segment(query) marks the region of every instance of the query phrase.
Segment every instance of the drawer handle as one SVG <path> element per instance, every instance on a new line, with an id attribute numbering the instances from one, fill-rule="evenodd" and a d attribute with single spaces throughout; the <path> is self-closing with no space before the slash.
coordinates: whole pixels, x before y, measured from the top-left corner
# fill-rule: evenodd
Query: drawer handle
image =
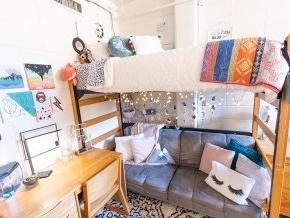
<path id="1" fill-rule="evenodd" d="M 63 202 L 61 201 L 59 202 L 51 209 L 44 214 L 43 213 L 40 217 L 44 216 L 51 212 L 53 210 L 59 205 Z"/>

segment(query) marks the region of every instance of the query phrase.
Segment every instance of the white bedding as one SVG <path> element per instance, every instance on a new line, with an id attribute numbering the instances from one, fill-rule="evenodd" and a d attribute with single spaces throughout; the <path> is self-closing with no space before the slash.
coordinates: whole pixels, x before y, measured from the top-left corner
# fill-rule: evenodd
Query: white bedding
<path id="1" fill-rule="evenodd" d="M 105 83 L 102 87 L 91 86 L 86 89 L 97 92 L 107 92 L 105 93 L 116 92 L 122 93 L 131 92 L 154 91 L 182 92 L 205 91 L 212 91 L 225 88 L 239 90 L 245 90 L 253 92 L 260 92 L 264 91 L 268 94 L 273 92 L 267 88 L 262 86 L 249 87 L 245 86 L 214 83 L 200 82 L 200 76 L 202 65 L 205 45 L 201 46 L 184 49 L 176 49 L 152 54 L 135 56 L 123 58 L 109 58 L 105 66 Z"/>

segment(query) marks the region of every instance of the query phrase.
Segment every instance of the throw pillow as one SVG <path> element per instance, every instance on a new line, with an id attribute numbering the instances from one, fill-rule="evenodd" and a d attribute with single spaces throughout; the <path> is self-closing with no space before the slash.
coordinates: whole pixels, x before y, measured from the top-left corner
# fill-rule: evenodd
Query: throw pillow
<path id="1" fill-rule="evenodd" d="M 123 154 L 123 158 L 124 162 L 128 161 L 133 160 L 134 157 L 133 156 L 132 148 L 131 144 L 131 140 L 139 138 L 143 138 L 145 136 L 142 134 L 138 134 L 140 135 L 129 136 L 119 137 L 115 137 L 116 148 L 115 149 L 116 152 L 119 152 Z"/>
<path id="2" fill-rule="evenodd" d="M 129 44 L 129 42 L 130 38 L 123 38 L 119 36 L 114 36 L 112 37 L 111 37 L 108 43 L 108 49 L 111 56 L 116 57 L 125 57 L 134 55 Z"/>
<path id="3" fill-rule="evenodd" d="M 168 162 L 168 161 L 163 152 L 161 149 L 161 148 L 160 144 L 157 144 L 154 148 L 150 155 L 148 157 L 146 161 L 148 163 L 154 163 L 167 164 Z"/>
<path id="4" fill-rule="evenodd" d="M 162 148 L 164 149 L 162 150 L 164 155 L 166 158 L 169 164 L 173 164 L 174 166 L 175 162 L 174 159 L 172 157 L 169 153 L 167 149 L 166 148 Z"/>
<path id="5" fill-rule="evenodd" d="M 135 51 L 137 55 L 141 55 L 155 53 L 164 51 L 162 48 L 160 39 L 158 37 L 154 36 L 133 36 L 130 38 L 133 44 Z"/>
<path id="6" fill-rule="evenodd" d="M 228 167 L 230 167 L 232 163 L 233 157 L 234 159 L 235 152 L 224 149 L 220 147 L 214 145 L 210 143 L 206 143 L 204 148 L 202 156 L 199 170 L 200 170 L 208 174 L 210 171 L 212 167 L 212 161 L 217 161 L 223 164 Z"/>
<path id="7" fill-rule="evenodd" d="M 227 167 L 222 164 L 215 161 L 212 161 L 212 169 L 209 174 L 205 181 L 208 185 L 226 197 L 235 202 L 241 205 L 248 205 L 247 201 L 246 200 L 249 195 L 252 188 L 256 181 L 243 175 Z"/>
<path id="8" fill-rule="evenodd" d="M 235 156 L 233 160 L 231 168 L 234 169 L 236 168 L 236 164 L 238 157 L 239 152 L 254 162 L 258 165 L 262 167 L 264 167 L 264 164 L 263 164 L 261 155 L 256 151 L 252 148 L 247 146 L 242 145 L 240 142 L 235 139 L 231 139 L 229 144 L 228 145 L 228 149 L 234 151 L 235 151 Z"/>
<path id="9" fill-rule="evenodd" d="M 145 123 L 139 122 L 141 123 L 136 123 L 132 126 L 131 131 L 131 135 L 134 135 L 143 133 L 145 137 L 154 137 L 155 139 L 155 143 L 157 143 L 158 142 L 160 129 L 164 127 L 164 124 L 159 124 Z"/>
<path id="10" fill-rule="evenodd" d="M 246 176 L 255 180 L 256 182 L 252 189 L 250 193 L 249 198 L 254 204 L 261 208 L 262 208 L 265 201 L 268 197 L 270 193 L 271 185 L 271 178 L 266 168 L 261 167 L 253 162 L 242 154 L 239 154 L 236 166 L 236 171 Z"/>
<path id="11" fill-rule="evenodd" d="M 155 141 L 154 137 L 144 137 L 140 138 L 136 138 L 132 140 L 131 139 L 132 145 L 132 150 L 135 164 L 136 162 L 137 164 L 145 161 L 152 151 L 154 147 L 155 143 Z"/>

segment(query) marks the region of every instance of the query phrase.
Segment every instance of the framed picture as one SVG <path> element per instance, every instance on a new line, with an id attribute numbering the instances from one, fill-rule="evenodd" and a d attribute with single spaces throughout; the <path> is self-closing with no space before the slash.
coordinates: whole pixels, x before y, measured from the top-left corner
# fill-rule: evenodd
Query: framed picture
<path id="1" fill-rule="evenodd" d="M 0 65 L 0 89 L 11 89 L 24 88 L 23 76 L 23 72 L 20 67 L 21 66 L 4 65 Z"/>

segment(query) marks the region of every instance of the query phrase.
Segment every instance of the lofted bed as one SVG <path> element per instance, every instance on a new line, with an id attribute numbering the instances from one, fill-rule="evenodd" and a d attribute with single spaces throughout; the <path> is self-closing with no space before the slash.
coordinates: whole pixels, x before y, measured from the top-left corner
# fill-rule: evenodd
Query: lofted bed
<path id="1" fill-rule="evenodd" d="M 277 217 L 281 214 L 286 216 L 290 216 L 289 206 L 289 190 L 284 190 L 287 188 L 284 183 L 285 179 L 290 174 L 285 174 L 287 159 L 286 160 L 290 113 L 289 104 L 286 100 L 286 96 L 289 91 L 283 86 L 289 67 L 286 60 L 290 60 L 287 54 L 287 42 L 282 49 L 283 57 L 281 54 L 282 67 L 283 75 L 274 88 L 269 84 L 256 83 L 251 85 L 241 84 L 231 82 L 225 83 L 221 83 L 208 79 L 201 79 L 200 72 L 204 69 L 203 56 L 204 51 L 206 50 L 205 46 L 179 50 L 173 50 L 161 53 L 125 58 L 110 58 L 104 67 L 105 81 L 103 85 L 87 85 L 85 89 L 79 89 L 78 86 L 74 86 L 72 81 L 69 81 L 69 85 L 74 115 L 75 124 L 87 127 L 92 126 L 114 117 L 118 117 L 118 127 L 91 140 L 90 143 L 94 145 L 102 141 L 111 136 L 118 136 L 123 135 L 124 128 L 123 127 L 120 93 L 154 91 L 179 92 L 212 91 L 226 88 L 254 92 L 255 96 L 253 114 L 252 135 L 256 140 L 257 149 L 263 157 L 263 161 L 272 175 L 272 186 L 270 199 L 265 206 L 265 211 L 268 211 L 270 217 Z M 113 112 L 88 120 L 82 120 L 80 108 L 89 105 L 100 103 L 107 101 L 115 101 L 117 110 Z M 275 133 L 270 129 L 265 122 L 259 118 L 260 106 L 260 100 L 265 100 L 276 107 L 278 111 L 277 123 Z M 266 134 L 269 140 L 265 142 L 258 139 L 258 133 L 259 127 Z M 79 146 L 82 150 L 86 150 L 88 142 L 80 142 Z M 84 94 L 94 94 L 99 93 L 92 98 L 82 98 Z M 272 155 L 269 155 L 269 147 L 271 147 Z M 82 134 L 80 129 L 78 134 Z"/>

